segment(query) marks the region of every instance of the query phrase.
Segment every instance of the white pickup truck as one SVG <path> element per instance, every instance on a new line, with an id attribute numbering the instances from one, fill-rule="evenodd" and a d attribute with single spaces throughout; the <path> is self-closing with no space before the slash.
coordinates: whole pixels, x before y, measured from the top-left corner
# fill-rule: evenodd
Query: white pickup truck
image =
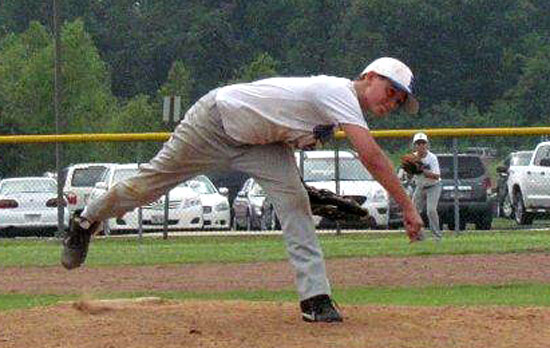
<path id="1" fill-rule="evenodd" d="M 550 142 L 542 142 L 537 145 L 528 166 L 511 166 L 509 170 L 507 182 L 509 197 L 512 206 L 514 218 L 519 225 L 527 225 L 531 224 L 535 218 L 550 214 Z"/>

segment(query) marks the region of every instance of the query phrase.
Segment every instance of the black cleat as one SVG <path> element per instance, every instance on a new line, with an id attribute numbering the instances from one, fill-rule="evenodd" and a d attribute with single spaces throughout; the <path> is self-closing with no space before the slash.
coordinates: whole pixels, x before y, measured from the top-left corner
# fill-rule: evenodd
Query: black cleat
<path id="1" fill-rule="evenodd" d="M 84 219 L 78 216 L 77 216 L 72 219 L 71 220 L 68 232 L 63 241 L 63 251 L 61 257 L 61 262 L 64 267 L 69 270 L 79 267 L 85 262 L 90 241 L 92 235 L 99 226 L 99 222 L 95 222 L 91 223 Z M 81 227 L 81 222 L 83 225 L 88 224 L 87 228 Z"/>
<path id="2" fill-rule="evenodd" d="M 337 309 L 332 299 L 327 295 L 318 295 L 302 301 L 301 300 L 300 304 L 302 315 L 303 320 L 307 322 L 342 322 L 343 318 Z"/>

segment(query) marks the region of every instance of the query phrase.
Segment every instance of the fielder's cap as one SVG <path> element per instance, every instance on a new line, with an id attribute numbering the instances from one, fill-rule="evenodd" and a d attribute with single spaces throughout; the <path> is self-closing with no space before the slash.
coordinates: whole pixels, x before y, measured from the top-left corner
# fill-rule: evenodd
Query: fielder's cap
<path id="1" fill-rule="evenodd" d="M 397 59 L 389 57 L 383 57 L 375 60 L 366 67 L 361 74 L 362 76 L 372 71 L 390 80 L 396 88 L 407 93 L 408 96 L 406 101 L 403 106 L 407 113 L 412 114 L 416 114 L 419 109 L 419 104 L 414 95 L 414 89 L 415 79 L 413 74 L 409 67 Z"/>
<path id="2" fill-rule="evenodd" d="M 428 138 L 426 134 L 421 132 L 417 133 L 416 133 L 413 138 L 413 144 L 414 144 L 418 141 L 423 141 L 428 142 Z"/>

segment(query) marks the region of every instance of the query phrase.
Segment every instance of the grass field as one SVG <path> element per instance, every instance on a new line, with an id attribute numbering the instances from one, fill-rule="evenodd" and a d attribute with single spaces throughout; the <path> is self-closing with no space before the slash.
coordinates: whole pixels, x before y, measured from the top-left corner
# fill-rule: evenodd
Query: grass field
<path id="1" fill-rule="evenodd" d="M 137 266 L 197 263 L 215 263 L 266 262 L 286 260 L 286 253 L 281 236 L 250 236 L 242 237 L 215 236 L 211 237 L 172 237 L 167 240 L 156 238 L 97 238 L 92 244 L 87 266 L 95 268 L 123 265 Z M 543 231 L 494 231 L 490 232 L 467 232 L 458 236 L 448 235 L 439 243 L 429 242 L 409 244 L 402 233 L 384 233 L 321 235 L 320 239 L 327 259 L 359 257 L 420 257 L 443 255 L 499 254 L 516 253 L 548 253 L 550 249 L 550 233 Z M 381 304 L 434 306 L 449 305 L 487 305 L 550 306 L 550 284 L 510 284 L 505 286 L 477 285 L 411 287 L 370 287 L 335 289 L 335 294 L 342 304 Z M 57 266 L 59 261 L 60 240 L 0 240 L 0 266 L 5 267 L 40 267 Z M 291 301 L 296 300 L 296 293 L 290 291 L 236 291 L 219 293 L 159 292 L 106 293 L 97 295 L 104 298 L 149 296 L 153 295 L 171 299 L 229 299 Z M 74 299 L 76 295 L 41 294 L 35 295 L 3 293 L 0 289 L 0 310 L 48 305 L 67 300 Z"/>
<path id="2" fill-rule="evenodd" d="M 166 240 L 154 237 L 134 238 L 96 238 L 91 245 L 92 250 L 86 264 L 91 267 L 122 265 L 148 265 L 216 262 L 220 263 L 286 260 L 286 253 L 281 236 L 253 236 L 170 237 Z M 550 252 L 550 231 L 492 231 L 490 232 L 465 232 L 458 236 L 446 235 L 441 243 L 432 242 L 409 244 L 403 233 L 381 233 L 321 235 L 320 239 L 327 258 L 391 256 L 455 255 L 534 252 Z M 46 240 L 20 240 L 0 239 L 0 266 L 53 266 L 59 264 L 60 241 L 56 239 Z"/>

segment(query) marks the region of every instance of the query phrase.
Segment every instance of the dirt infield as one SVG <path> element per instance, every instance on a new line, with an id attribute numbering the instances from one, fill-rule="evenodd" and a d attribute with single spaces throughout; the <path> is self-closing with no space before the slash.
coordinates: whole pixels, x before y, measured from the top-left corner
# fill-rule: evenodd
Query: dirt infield
<path id="1" fill-rule="evenodd" d="M 182 301 L 151 300 L 138 302 L 100 302 L 89 300 L 41 308 L 0 312 L 0 347 L 267 347 L 519 347 L 547 347 L 550 340 L 550 308 L 463 307 L 440 307 L 434 308 L 386 306 L 341 306 L 346 321 L 341 324 L 308 324 L 301 321 L 296 303 L 225 301 Z M 36 268 L 0 268 L 0 288 L 3 293 L 51 294 L 108 292 L 140 290 L 167 291 L 212 291 L 265 289 L 270 290 L 293 289 L 293 273 L 287 262 L 270 263 L 179 265 L 148 267 L 85 268 L 68 272 L 58 267 Z M 517 282 L 550 283 L 550 255 L 536 253 L 481 256 L 457 256 L 328 260 L 327 266 L 333 285 L 338 288 L 354 286 L 405 286 L 473 284 L 507 284 Z"/>

